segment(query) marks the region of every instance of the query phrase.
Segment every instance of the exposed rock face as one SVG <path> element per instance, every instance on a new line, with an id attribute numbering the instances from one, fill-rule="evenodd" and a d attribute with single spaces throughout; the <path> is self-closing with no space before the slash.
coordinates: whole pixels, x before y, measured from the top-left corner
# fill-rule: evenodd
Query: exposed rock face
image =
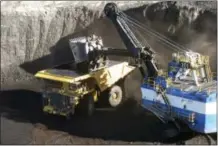
<path id="1" fill-rule="evenodd" d="M 1 16 L 1 85 L 7 84 L 11 84 L 15 82 L 33 79 L 33 73 L 41 69 L 51 67 L 61 63 L 70 61 L 72 57 L 68 49 L 68 42 L 69 38 L 94 33 L 103 37 L 105 45 L 120 48 L 125 47 L 122 42 L 112 24 L 108 19 L 101 18 L 103 8 L 107 1 L 67 2 L 19 2 L 1 2 L 2 9 Z M 127 14 L 145 23 L 154 29 L 182 44 L 206 55 L 211 55 L 212 69 L 216 70 L 216 32 L 217 28 L 216 19 L 216 1 L 212 2 L 179 2 L 175 3 L 169 2 L 145 2 L 133 2 L 135 1 L 123 2 L 116 2 L 121 9 L 126 10 Z M 149 42 L 156 51 L 161 54 L 158 58 L 162 64 L 161 65 L 165 67 L 171 56 L 172 51 L 168 51 L 167 46 L 158 43 L 154 38 L 148 37 Z"/>
<path id="2" fill-rule="evenodd" d="M 83 29 L 92 23 L 102 15 L 102 11 L 107 1 L 93 1 L 79 2 L 81 1 L 73 2 L 28 2 L 24 2 L 2 2 L 1 5 L 2 9 L 1 16 L 1 84 L 6 83 L 23 80 L 27 80 L 27 78 L 32 78 L 32 75 L 28 74 L 21 68 L 18 66 L 26 62 L 32 61 L 39 58 L 49 54 L 53 51 L 49 50 L 62 38 L 68 35 L 79 31 Z M 125 9 L 133 7 L 142 6 L 142 2 L 121 2 L 116 2 L 118 6 L 125 10 Z M 53 62 L 54 58 L 50 57 L 41 62 L 44 65 L 43 68 L 50 67 L 55 63 Z M 60 57 L 55 58 L 55 62 L 58 62 L 58 58 L 61 59 L 61 53 L 57 52 Z M 37 68 L 37 66 L 33 66 L 29 68 L 32 69 Z M 68 46 L 68 42 L 65 43 L 64 46 Z"/>

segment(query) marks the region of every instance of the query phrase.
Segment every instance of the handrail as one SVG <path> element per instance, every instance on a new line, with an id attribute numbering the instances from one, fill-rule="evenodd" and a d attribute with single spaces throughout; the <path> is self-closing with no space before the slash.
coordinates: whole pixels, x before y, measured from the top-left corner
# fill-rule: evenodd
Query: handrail
<path id="1" fill-rule="evenodd" d="M 159 84 L 162 84 L 164 81 L 164 85 L 166 83 L 168 85 L 172 84 L 171 83 L 171 80 L 168 80 L 171 78 L 166 78 L 166 80 L 161 81 L 163 80 L 161 80 L 157 82 L 155 81 L 153 77 L 148 77 L 148 78 L 144 80 L 144 83 L 153 87 L 155 87 Z M 199 92 L 206 91 L 206 93 L 210 94 L 211 93 L 214 91 L 215 91 L 215 86 L 211 86 L 210 88 L 210 86 L 205 88 L 205 86 L 201 86 L 197 87 L 193 87 L 195 88 L 194 92 L 195 91 Z M 186 85 L 182 84 L 180 84 L 180 88 L 182 92 L 186 87 Z"/>

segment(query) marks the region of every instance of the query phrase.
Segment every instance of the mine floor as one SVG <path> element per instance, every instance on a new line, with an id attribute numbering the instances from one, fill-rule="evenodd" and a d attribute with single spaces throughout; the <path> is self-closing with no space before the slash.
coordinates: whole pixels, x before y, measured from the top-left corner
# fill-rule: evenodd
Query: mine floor
<path id="1" fill-rule="evenodd" d="M 117 110 L 104 109 L 96 110 L 94 116 L 88 119 L 85 119 L 81 117 L 74 117 L 70 120 L 67 121 L 63 118 L 55 116 L 50 116 L 41 114 L 40 109 L 41 104 L 40 101 L 39 94 L 29 91 L 16 91 L 1 92 L 1 105 L 0 109 L 1 113 L 1 144 L 161 144 L 163 140 L 160 135 L 163 124 L 155 117 L 150 113 L 132 105 L 127 103 L 125 106 Z M 199 134 L 185 133 L 168 143 L 173 144 L 181 144 L 181 142 L 188 144 L 208 144 L 208 139 L 204 136 Z M 217 142 L 215 134 L 213 135 L 212 144 Z"/>

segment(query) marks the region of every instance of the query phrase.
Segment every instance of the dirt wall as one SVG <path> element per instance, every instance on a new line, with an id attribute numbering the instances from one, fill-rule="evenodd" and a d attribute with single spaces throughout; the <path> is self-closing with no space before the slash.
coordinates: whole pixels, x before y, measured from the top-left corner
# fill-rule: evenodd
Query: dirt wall
<path id="1" fill-rule="evenodd" d="M 72 57 L 68 49 L 68 42 L 69 38 L 94 33 L 103 37 L 104 45 L 119 48 L 125 48 L 120 38 L 111 22 L 107 19 L 103 18 L 102 11 L 106 1 L 88 2 L 29 2 L 20 2 L 7 2 L 1 3 L 2 10 L 1 11 L 1 86 L 13 84 L 19 82 L 33 80 L 33 74 L 38 70 L 51 67 L 58 64 L 70 61 Z M 200 53 L 211 56 L 211 65 L 214 72 L 216 69 L 216 56 L 217 24 L 216 1 L 212 2 L 155 2 L 157 1 L 133 2 L 117 2 L 119 7 L 124 10 L 130 16 L 149 26 L 153 29 L 169 37 L 175 41 Z M 145 38 L 158 54 L 157 59 L 161 63 L 161 67 L 166 67 L 168 61 L 170 60 L 172 51 L 167 46 L 160 43 L 154 38 L 144 33 Z"/>

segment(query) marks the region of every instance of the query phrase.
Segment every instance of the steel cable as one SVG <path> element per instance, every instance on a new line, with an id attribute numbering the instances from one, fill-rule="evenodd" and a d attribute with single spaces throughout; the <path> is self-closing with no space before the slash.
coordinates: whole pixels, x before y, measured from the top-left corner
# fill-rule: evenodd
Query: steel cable
<path id="1" fill-rule="evenodd" d="M 162 43 L 168 44 L 167 45 L 175 48 L 179 51 L 184 51 L 186 50 L 182 49 L 176 45 L 170 42 L 162 37 L 158 36 L 152 32 L 144 28 L 143 28 L 140 26 L 136 24 L 137 26 L 146 31 L 148 32 L 146 33 L 149 33 L 159 39 L 159 41 L 164 41 Z M 175 49 L 174 48 L 174 50 L 175 50 Z"/>
<path id="2" fill-rule="evenodd" d="M 140 28 L 154 36 L 158 38 L 164 42 L 165 42 L 165 44 L 171 45 L 173 47 L 177 48 L 177 50 L 182 51 L 188 51 L 188 49 L 187 49 L 183 46 L 173 41 L 159 33 L 153 30 L 144 24 L 141 23 L 134 19 L 122 12 L 120 12 L 121 15 L 120 16 L 126 21 L 132 24 L 133 24 L 139 28 Z"/>
<path id="3" fill-rule="evenodd" d="M 179 50 L 174 47 L 163 41 L 161 42 L 162 41 L 158 40 L 156 41 L 160 41 L 160 43 L 161 43 L 167 46 L 172 50 L 176 52 L 177 51 Z M 138 31 L 138 36 L 139 35 L 142 37 L 142 36 L 143 35 L 139 34 L 142 33 L 141 31 L 140 33 L 139 32 L 137 29 L 137 27 L 133 25 L 131 26 L 133 27 L 137 30 L 136 31 Z M 149 47 L 151 47 L 148 42 L 144 39 L 144 36 L 143 38 L 144 40 Z M 145 32 L 144 33 L 144 34 L 148 36 Z M 180 51 L 181 51 L 181 50 L 180 49 Z"/>
<path id="4" fill-rule="evenodd" d="M 145 28 L 149 31 L 158 36 L 163 38 L 173 44 L 175 44 L 175 45 L 184 49 L 187 49 L 185 47 L 175 42 L 161 34 L 155 31 L 150 28 L 145 24 L 143 24 L 137 20 L 132 18 L 132 17 L 129 16 L 122 12 L 121 13 L 123 17 L 124 18 L 128 21 L 138 25 L 139 27 L 145 29 Z"/>

